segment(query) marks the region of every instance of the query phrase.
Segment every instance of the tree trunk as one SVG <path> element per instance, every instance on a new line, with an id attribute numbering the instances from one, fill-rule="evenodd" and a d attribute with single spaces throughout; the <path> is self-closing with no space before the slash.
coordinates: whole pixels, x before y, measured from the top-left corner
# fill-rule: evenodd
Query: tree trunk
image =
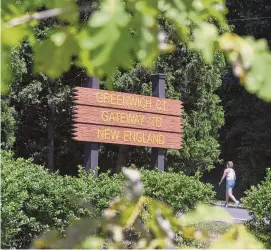
<path id="1" fill-rule="evenodd" d="M 54 173 L 54 167 L 55 169 L 54 162 L 54 146 L 55 128 L 55 107 L 56 106 L 52 105 L 51 109 L 49 112 L 49 116 L 48 133 L 48 168 L 52 174 L 53 171 Z"/>
<path id="2" fill-rule="evenodd" d="M 127 163 L 128 149 L 129 149 L 128 146 L 122 145 L 120 145 L 119 148 L 118 157 L 116 165 L 116 172 L 119 173 L 121 172 L 122 167 L 125 167 Z"/>

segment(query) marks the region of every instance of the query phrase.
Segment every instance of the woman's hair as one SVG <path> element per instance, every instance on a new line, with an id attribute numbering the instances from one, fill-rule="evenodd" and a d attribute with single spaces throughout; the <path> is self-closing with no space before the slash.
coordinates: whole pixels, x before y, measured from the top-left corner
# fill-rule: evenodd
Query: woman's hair
<path id="1" fill-rule="evenodd" d="M 228 161 L 226 165 L 227 167 L 230 166 L 228 167 L 233 167 L 233 162 L 232 161 Z"/>

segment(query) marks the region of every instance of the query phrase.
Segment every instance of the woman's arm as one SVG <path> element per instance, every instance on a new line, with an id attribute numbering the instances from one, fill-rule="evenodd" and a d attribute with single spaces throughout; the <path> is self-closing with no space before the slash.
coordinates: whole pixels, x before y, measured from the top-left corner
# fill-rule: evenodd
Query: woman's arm
<path id="1" fill-rule="evenodd" d="M 222 177 L 219 183 L 220 186 L 226 176 L 227 172 L 227 169 L 225 169 Z"/>

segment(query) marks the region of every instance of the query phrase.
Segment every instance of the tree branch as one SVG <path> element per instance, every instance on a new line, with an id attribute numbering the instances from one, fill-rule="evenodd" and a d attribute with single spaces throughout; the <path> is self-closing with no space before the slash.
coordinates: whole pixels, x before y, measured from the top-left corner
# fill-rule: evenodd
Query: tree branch
<path id="1" fill-rule="evenodd" d="M 10 28 L 17 26 L 21 24 L 26 23 L 32 20 L 39 20 L 43 19 L 57 16 L 62 14 L 65 13 L 74 11 L 74 9 L 72 8 L 54 8 L 56 9 L 52 9 L 34 13 L 11 19 L 10 21 L 6 23 L 7 27 Z"/>
<path id="2" fill-rule="evenodd" d="M 95 10 L 97 10 L 96 9 L 92 7 L 82 6 L 78 8 L 80 9 L 71 8 L 73 7 L 59 8 L 51 9 L 43 11 L 32 13 L 34 14 L 29 14 L 19 17 L 14 18 L 7 22 L 6 25 L 9 28 L 11 28 L 28 22 L 32 20 L 39 20 L 58 16 L 65 13 L 69 13 L 78 11 L 81 12 L 91 12 Z"/>

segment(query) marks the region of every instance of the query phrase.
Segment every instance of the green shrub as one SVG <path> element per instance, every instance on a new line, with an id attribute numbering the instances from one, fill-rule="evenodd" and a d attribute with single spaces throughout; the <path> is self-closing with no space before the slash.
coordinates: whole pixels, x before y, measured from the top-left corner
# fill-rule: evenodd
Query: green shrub
<path id="1" fill-rule="evenodd" d="M 209 249 L 211 244 L 222 235 L 229 231 L 231 224 L 224 221 L 204 221 L 195 225 L 194 225 L 196 230 L 199 231 L 208 232 L 209 237 L 200 240 L 192 239 L 184 239 L 179 245 L 181 249 L 186 248 L 192 248 Z"/>
<path id="2" fill-rule="evenodd" d="M 59 237 L 55 231 L 47 232 L 32 243 L 31 248 L 34 249 L 100 249 L 169 249 L 198 248 L 225 249 L 229 248 L 236 249 L 263 249 L 263 244 L 255 239 L 252 235 L 247 232 L 244 226 L 233 223 L 229 214 L 221 208 L 201 204 L 194 210 L 185 214 L 181 219 L 176 217 L 172 208 L 160 201 L 149 197 L 143 196 L 143 186 L 140 173 L 136 170 L 126 168 L 122 170 L 125 176 L 124 191 L 124 195 L 113 199 L 108 208 L 104 210 L 102 218 L 98 221 L 93 218 L 89 219 L 85 219 L 73 224 L 67 231 L 66 237 Z M 212 220 L 227 221 L 228 223 L 217 222 Z M 145 216 L 147 210 L 149 216 Z"/>
<path id="3" fill-rule="evenodd" d="M 123 176 L 116 174 L 110 177 L 108 173 L 101 173 L 98 178 L 94 178 L 92 174 L 88 173 L 81 168 L 79 170 L 79 178 L 76 178 L 78 182 L 85 186 L 85 187 L 81 194 L 85 199 L 89 203 L 90 203 L 98 214 L 101 214 L 102 211 L 109 206 L 110 201 L 115 197 L 120 196 L 122 192 L 123 182 Z"/>
<path id="4" fill-rule="evenodd" d="M 79 203 L 75 197 L 79 198 L 83 198 L 83 192 L 85 189 L 82 183 L 77 182 L 76 178 L 70 177 L 63 177 L 57 174 L 50 175 L 49 172 L 42 167 L 34 164 L 29 160 L 19 158 L 15 161 L 11 152 L 1 151 L 1 161 L 2 183 L 1 187 L 2 195 L 1 221 L 2 227 L 2 248 L 27 248 L 34 237 L 43 231 L 53 227 L 63 230 L 68 225 L 69 221 L 76 219 L 90 213 L 77 203 Z"/>
<path id="5" fill-rule="evenodd" d="M 251 189 L 245 192 L 246 197 L 241 200 L 244 202 L 245 207 L 247 207 L 251 216 L 252 216 L 252 220 L 248 223 L 248 227 L 254 232 L 256 236 L 262 240 L 266 245 L 267 248 L 271 248 L 271 169 L 267 169 L 267 176 L 264 178 L 266 179 L 256 186 L 252 186 Z"/>
<path id="6" fill-rule="evenodd" d="M 141 170 L 143 185 L 144 183 L 144 195 L 155 198 L 168 204 L 176 211 L 180 211 L 185 212 L 192 208 L 194 208 L 199 202 L 204 203 L 208 203 L 214 198 L 215 194 L 212 190 L 212 185 L 203 183 L 199 180 L 199 176 L 188 177 L 181 172 L 177 173 L 165 172 L 154 171 L 146 170 Z"/>
<path id="7" fill-rule="evenodd" d="M 83 216 L 100 216 L 102 211 L 107 208 L 110 202 L 114 197 L 119 196 L 122 192 L 124 178 L 122 174 L 114 174 L 112 177 L 107 174 L 101 174 L 98 178 L 94 179 L 92 175 L 80 169 L 79 173 L 79 177 L 63 176 L 56 173 L 51 174 L 41 166 L 33 164 L 31 160 L 27 160 L 20 158 L 14 160 L 12 153 L 1 150 L 2 162 L 1 160 L 2 182 L 2 248 L 27 248 L 32 240 L 34 238 L 42 232 L 50 228 L 56 228 L 62 233 L 71 221 Z M 211 185 L 201 183 L 197 177 L 188 177 L 181 173 L 163 173 L 158 171 L 142 170 L 141 171 L 144 186 L 145 194 L 150 197 L 156 198 L 170 205 L 176 210 L 186 211 L 191 208 L 194 208 L 198 202 L 207 202 L 213 199 L 214 193 L 211 189 Z M 93 206 L 85 206 L 83 202 L 89 203 Z"/>

